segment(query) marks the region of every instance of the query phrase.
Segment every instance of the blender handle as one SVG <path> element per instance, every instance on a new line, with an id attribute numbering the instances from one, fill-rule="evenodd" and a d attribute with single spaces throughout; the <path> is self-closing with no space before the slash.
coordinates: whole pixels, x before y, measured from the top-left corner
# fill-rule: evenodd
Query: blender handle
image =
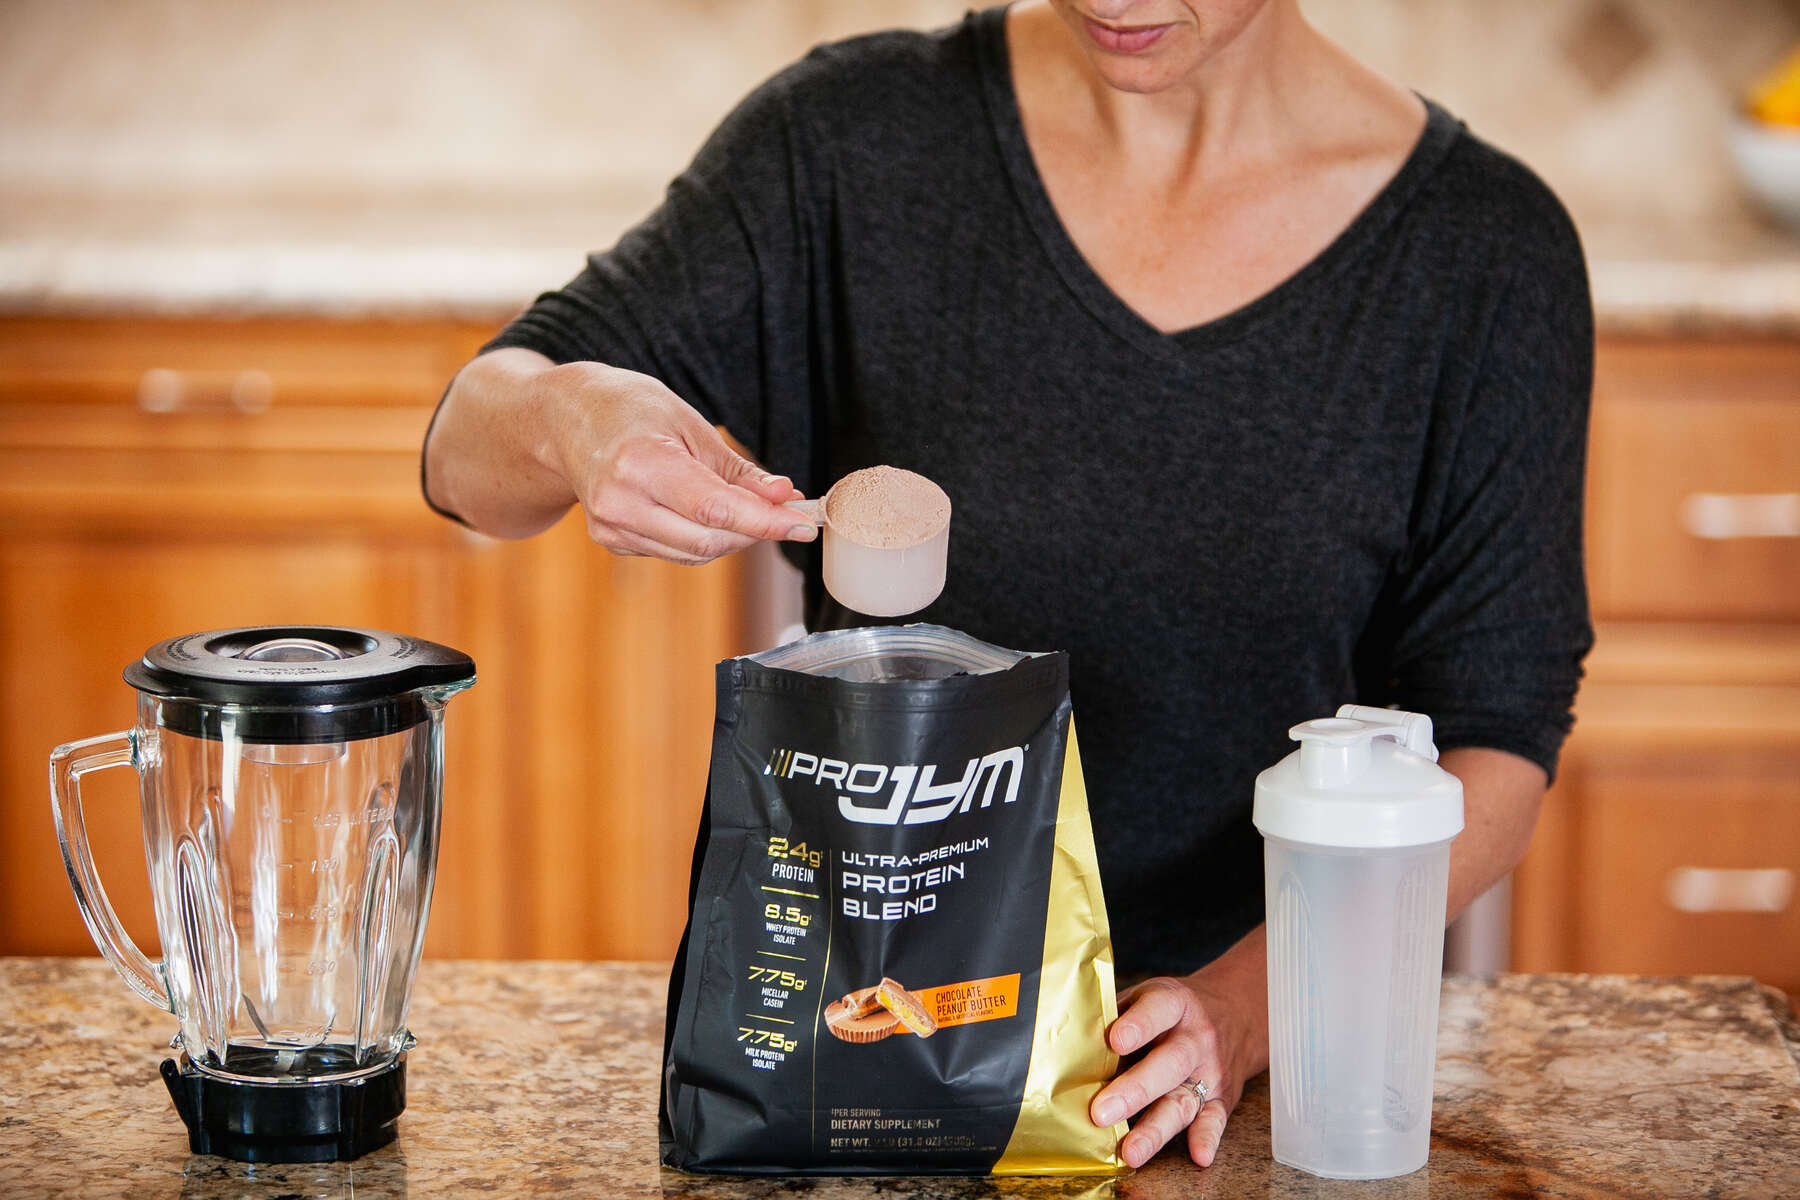
<path id="1" fill-rule="evenodd" d="M 127 731 L 90 738 L 56 747 L 49 760 L 53 815 L 64 864 L 83 919 L 97 947 L 133 991 L 158 1008 L 173 1012 L 163 968 L 145 955 L 121 925 L 98 876 L 91 854 L 82 808 L 80 778 L 87 772 L 128 765 L 141 771 L 136 733 Z"/>

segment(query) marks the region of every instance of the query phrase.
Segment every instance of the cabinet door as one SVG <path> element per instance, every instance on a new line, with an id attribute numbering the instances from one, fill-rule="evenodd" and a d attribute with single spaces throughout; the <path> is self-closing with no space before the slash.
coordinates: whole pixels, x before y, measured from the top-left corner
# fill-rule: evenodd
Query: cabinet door
<path id="1" fill-rule="evenodd" d="M 1598 617 L 1637 620 L 1717 620 L 1800 621 L 1800 343 L 1672 343 L 1608 342 L 1598 355 L 1589 473 L 1588 508 L 1589 577 L 1594 611 Z"/>
<path id="2" fill-rule="evenodd" d="M 1587 970 L 1665 974 L 1743 974 L 1800 993 L 1800 799 L 1800 751 L 1787 756 L 1755 754 L 1720 759 L 1669 755 L 1601 759 L 1584 771 L 1586 841 L 1592 853 L 1575 875 L 1581 933 L 1577 951 Z"/>
<path id="3" fill-rule="evenodd" d="M 1620 630 L 1618 640 L 1636 651 L 1596 655 L 1595 671 L 1578 704 L 1578 736 L 1571 739 L 1558 783 L 1547 798 L 1531 848 L 1514 879 L 1513 969 L 1528 971 L 1586 971 L 1661 974 L 1745 974 L 1800 994 L 1800 679 L 1794 675 L 1793 639 L 1774 640 L 1759 663 L 1743 665 L 1747 679 L 1725 684 L 1692 679 L 1702 654 L 1716 666 L 1736 662 L 1760 640 L 1753 634 L 1685 639 L 1681 630 L 1662 631 L 1668 645 L 1656 650 L 1644 630 Z M 1651 666 L 1681 681 L 1647 682 L 1618 678 Z"/>
<path id="4" fill-rule="evenodd" d="M 154 641 L 196 629 L 271 623 L 335 623 L 401 630 L 463 649 L 475 657 L 480 681 L 448 708 L 445 819 L 428 952 L 463 957 L 666 958 L 680 934 L 688 866 L 710 744 L 713 663 L 742 650 L 739 565 L 729 561 L 698 569 L 611 557 L 588 542 L 578 518 L 527 542 L 503 543 L 471 534 L 429 513 L 418 496 L 417 449 L 439 389 L 480 338 L 465 327 L 252 323 L 135 323 L 0 322 L 0 953 L 91 953 L 53 842 L 44 765 L 53 745 L 129 726 L 135 705 L 119 671 Z M 89 821 L 103 879 L 129 930 L 155 953 L 133 779 L 118 771 L 88 777 Z M 179 401 L 167 412 L 139 404 L 145 372 L 173 371 Z M 273 380 L 271 402 L 237 405 L 231 390 L 247 371 Z"/>

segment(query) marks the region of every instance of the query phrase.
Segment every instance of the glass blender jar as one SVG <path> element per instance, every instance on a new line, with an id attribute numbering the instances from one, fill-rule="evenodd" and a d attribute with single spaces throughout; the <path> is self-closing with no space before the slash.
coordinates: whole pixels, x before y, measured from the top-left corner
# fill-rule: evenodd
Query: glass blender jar
<path id="1" fill-rule="evenodd" d="M 444 646 L 387 632 L 317 626 L 244 628 L 194 634 L 158 643 L 123 674 L 139 694 L 135 728 L 62 746 L 50 758 L 53 808 L 62 854 L 80 911 L 99 949 L 135 992 L 179 1018 L 181 1058 L 162 1063 L 162 1075 L 188 1129 L 191 1150 L 249 1161 L 346 1161 L 393 1140 L 403 1107 L 410 987 L 420 957 L 435 873 L 443 770 L 443 711 L 449 698 L 475 683 L 471 658 Z M 85 828 L 80 783 L 86 772 L 128 765 L 138 771 L 145 848 L 163 960 L 152 962 L 121 927 L 94 868 Z"/>

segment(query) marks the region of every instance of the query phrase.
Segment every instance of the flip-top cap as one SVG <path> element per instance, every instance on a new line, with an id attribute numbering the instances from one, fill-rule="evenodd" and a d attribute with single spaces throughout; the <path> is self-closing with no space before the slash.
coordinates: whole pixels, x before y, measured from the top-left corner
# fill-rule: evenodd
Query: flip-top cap
<path id="1" fill-rule="evenodd" d="M 1459 779 L 1437 766 L 1430 719 L 1426 715 L 1345 704 L 1334 717 L 1303 722 L 1288 731 L 1301 748 L 1257 776 L 1252 820 L 1262 834 L 1304 844 L 1344 848 L 1398 848 L 1433 844 L 1451 839 L 1464 828 L 1463 789 Z"/>

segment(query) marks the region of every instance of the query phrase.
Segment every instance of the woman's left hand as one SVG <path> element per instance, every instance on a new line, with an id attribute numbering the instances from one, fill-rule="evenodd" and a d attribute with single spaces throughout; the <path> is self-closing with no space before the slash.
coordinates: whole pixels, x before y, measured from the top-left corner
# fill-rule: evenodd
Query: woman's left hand
<path id="1" fill-rule="evenodd" d="M 1123 991 L 1120 996 L 1121 1013 L 1108 1032 L 1109 1045 L 1122 1056 L 1144 1051 L 1142 1057 L 1097 1094 L 1089 1112 L 1096 1125 L 1107 1126 L 1136 1115 L 1132 1128 L 1121 1144 L 1121 1154 L 1129 1166 L 1139 1167 L 1185 1130 L 1188 1155 L 1202 1168 L 1212 1163 L 1229 1116 L 1239 1100 L 1247 1079 L 1267 1067 L 1266 975 L 1261 927 L 1218 960 L 1186 978 L 1156 977 Z M 1203 1084 L 1207 1099 L 1201 1100 L 1189 1082 Z"/>

